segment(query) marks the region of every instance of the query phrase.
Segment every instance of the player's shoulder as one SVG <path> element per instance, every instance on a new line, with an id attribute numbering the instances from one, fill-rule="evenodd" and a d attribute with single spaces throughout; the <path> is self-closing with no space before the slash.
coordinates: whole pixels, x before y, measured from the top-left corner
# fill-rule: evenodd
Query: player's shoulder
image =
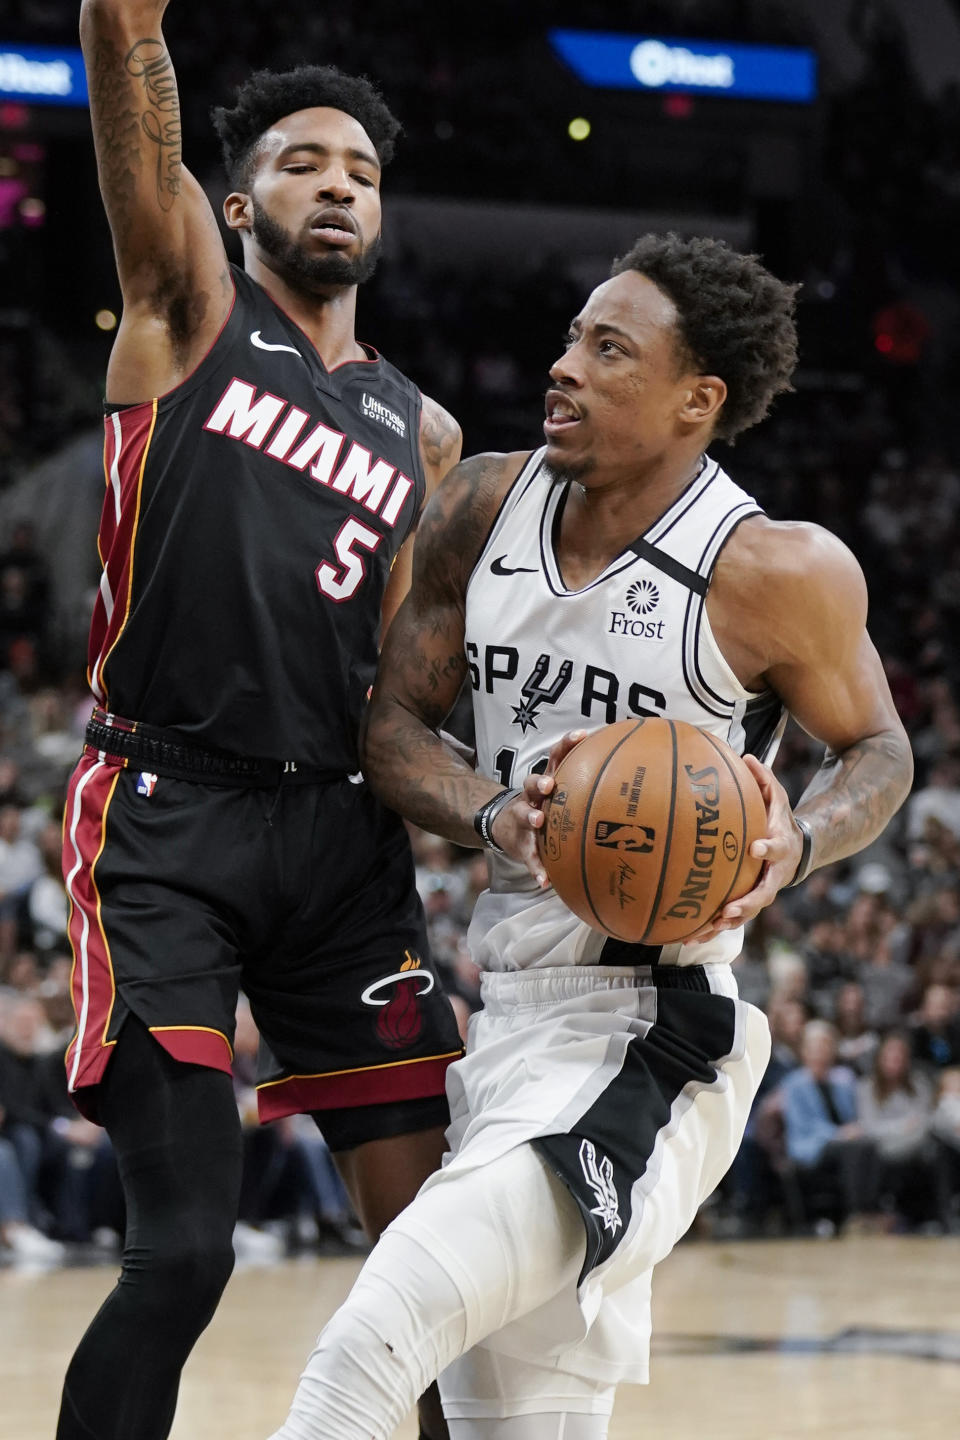
<path id="1" fill-rule="evenodd" d="M 421 394 L 420 441 L 421 454 L 428 473 L 428 492 L 432 491 L 439 482 L 457 463 L 460 458 L 462 446 L 462 431 L 454 416 L 430 396 Z"/>
<path id="2" fill-rule="evenodd" d="M 421 521 L 417 545 L 418 552 L 443 551 L 448 557 L 454 553 L 464 573 L 469 573 L 484 543 L 504 498 L 528 459 L 530 452 L 487 452 L 470 457 L 453 467 L 428 502 Z"/>
<path id="3" fill-rule="evenodd" d="M 725 572 L 738 575 L 744 583 L 781 587 L 785 586 L 855 582 L 863 576 L 859 563 L 849 547 L 837 536 L 822 526 L 808 522 L 775 520 L 764 514 L 755 514 L 743 520 L 733 533 L 721 556 L 720 564 Z"/>
<path id="4" fill-rule="evenodd" d="M 472 511 L 495 512 L 530 457 L 530 451 L 514 452 L 483 452 L 463 460 L 450 472 L 442 488 L 448 503 L 469 507 Z"/>

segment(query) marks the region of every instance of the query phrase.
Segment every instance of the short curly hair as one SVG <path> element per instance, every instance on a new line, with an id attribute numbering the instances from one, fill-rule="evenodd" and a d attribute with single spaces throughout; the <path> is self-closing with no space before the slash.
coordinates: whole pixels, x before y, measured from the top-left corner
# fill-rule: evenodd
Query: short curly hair
<path id="1" fill-rule="evenodd" d="M 225 167 L 230 183 L 239 189 L 246 189 L 252 176 L 252 165 L 260 139 L 279 119 L 301 110 L 317 107 L 330 107 L 350 115 L 364 128 L 375 149 L 382 167 L 393 158 L 396 138 L 402 128 L 372 82 L 364 76 L 350 75 L 333 66 L 301 66 L 285 72 L 256 71 L 238 88 L 233 108 L 217 107 L 210 112 L 213 124 L 220 139 Z"/>
<path id="2" fill-rule="evenodd" d="M 714 431 L 715 437 L 733 443 L 736 437 L 765 417 L 775 396 L 792 389 L 790 381 L 797 362 L 797 339 L 794 314 L 798 286 L 780 281 L 765 268 L 757 255 L 737 252 L 721 240 L 707 237 L 683 238 L 672 232 L 641 236 L 627 253 L 613 262 L 611 277 L 633 269 L 648 278 L 672 301 L 676 309 L 681 342 L 687 355 L 702 373 L 715 374 L 726 382 L 728 392 Z"/>

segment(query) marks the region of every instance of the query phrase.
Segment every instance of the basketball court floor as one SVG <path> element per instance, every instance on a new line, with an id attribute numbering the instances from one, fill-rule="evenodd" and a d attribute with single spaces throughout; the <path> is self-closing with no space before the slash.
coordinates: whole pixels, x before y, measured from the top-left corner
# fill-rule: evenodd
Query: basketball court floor
<path id="1" fill-rule="evenodd" d="M 797 1437 L 828 1437 L 832 1440 L 956 1440 L 960 1435 L 960 1239 L 882 1237 L 733 1243 L 686 1241 L 661 1266 L 655 1279 L 653 1380 L 649 1387 L 620 1390 L 610 1440 L 793 1440 Z M 195 1350 L 184 1379 L 172 1440 L 264 1440 L 281 1421 L 302 1360 L 316 1330 L 348 1290 L 360 1262 L 310 1257 L 273 1265 L 238 1267 L 215 1319 Z M 53 1440 L 60 1378 L 72 1346 L 115 1277 L 115 1265 L 43 1271 L 0 1269 L 0 1435 L 5 1440 Z M 397 1433 L 397 1440 L 414 1440 L 417 1430 L 410 1419 Z"/>

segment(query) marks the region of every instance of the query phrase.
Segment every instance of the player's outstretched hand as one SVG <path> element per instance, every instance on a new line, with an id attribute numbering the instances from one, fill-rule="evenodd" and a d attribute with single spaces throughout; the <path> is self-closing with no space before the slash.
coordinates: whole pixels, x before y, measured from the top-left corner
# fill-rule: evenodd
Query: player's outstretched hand
<path id="1" fill-rule="evenodd" d="M 726 905 L 712 920 L 690 939 L 698 941 L 708 940 L 724 930 L 736 928 L 752 918 L 773 901 L 779 891 L 791 881 L 797 870 L 802 850 L 802 838 L 793 818 L 793 812 L 785 790 L 771 770 L 751 755 L 745 755 L 743 760 L 756 779 L 766 806 L 767 822 L 767 836 L 752 843 L 749 851 L 753 857 L 765 861 L 756 886 L 741 898 Z"/>
<path id="2" fill-rule="evenodd" d="M 536 833 L 544 824 L 543 803 L 554 788 L 554 775 L 561 762 L 586 735 L 587 731 L 580 730 L 566 733 L 550 750 L 546 772 L 532 773 L 526 777 L 520 794 L 497 815 L 493 827 L 493 839 L 509 856 L 525 865 L 541 888 L 546 888 L 549 883 L 538 849 Z"/>

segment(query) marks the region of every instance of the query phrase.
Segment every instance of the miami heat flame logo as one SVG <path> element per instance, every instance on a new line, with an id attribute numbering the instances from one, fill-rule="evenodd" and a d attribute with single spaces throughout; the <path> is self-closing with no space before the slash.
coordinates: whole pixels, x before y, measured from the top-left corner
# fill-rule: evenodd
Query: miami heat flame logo
<path id="1" fill-rule="evenodd" d="M 361 997 L 363 1004 L 381 1008 L 375 1023 L 376 1033 L 383 1044 L 390 1048 L 400 1049 L 410 1046 L 422 1032 L 423 1022 L 419 998 L 430 993 L 435 985 L 434 975 L 421 969 L 421 959 L 408 950 L 399 971 L 383 977 L 366 988 Z"/>

